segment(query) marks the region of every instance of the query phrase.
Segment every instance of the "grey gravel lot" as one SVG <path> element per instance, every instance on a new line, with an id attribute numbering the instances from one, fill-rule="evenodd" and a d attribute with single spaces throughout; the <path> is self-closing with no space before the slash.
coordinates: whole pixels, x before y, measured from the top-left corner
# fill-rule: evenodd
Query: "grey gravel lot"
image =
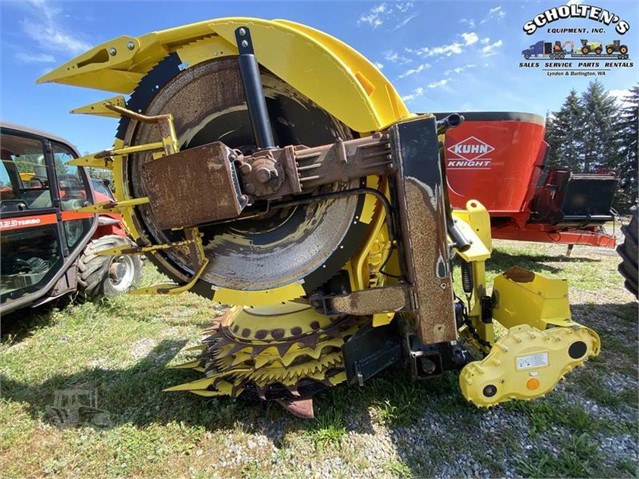
<path id="1" fill-rule="evenodd" d="M 0 477 L 250 477 L 348 477 L 638 477 L 639 446 L 637 301 L 626 291 L 616 270 L 618 259 L 612 250 L 576 246 L 570 258 L 565 257 L 566 246 L 499 241 L 487 274 L 491 277 L 514 264 L 569 280 L 573 319 L 599 332 L 602 343 L 601 355 L 570 374 L 550 395 L 535 401 L 508 403 L 480 411 L 463 400 L 454 373 L 426 382 L 413 383 L 399 366 L 386 371 L 359 388 L 339 386 L 315 398 L 316 421 L 305 421 L 290 416 L 275 404 L 255 404 L 226 398 L 206 399 L 187 394 L 163 394 L 162 388 L 197 378 L 189 371 L 162 368 L 184 346 L 196 344 L 200 331 L 221 309 L 192 295 L 169 298 L 126 297 L 105 305 L 81 305 L 29 322 L 22 331 L 3 333 L 5 342 L 0 349 Z M 101 405 L 111 413 L 112 425 L 105 429 L 87 427 L 59 431 L 43 415 L 56 389 L 90 383 L 100 391 Z"/>

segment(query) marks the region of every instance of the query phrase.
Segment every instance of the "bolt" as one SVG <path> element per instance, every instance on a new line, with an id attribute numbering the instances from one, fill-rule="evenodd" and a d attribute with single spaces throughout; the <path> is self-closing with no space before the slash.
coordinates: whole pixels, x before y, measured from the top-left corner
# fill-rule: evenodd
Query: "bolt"
<path id="1" fill-rule="evenodd" d="M 434 373 L 436 370 L 436 364 L 431 360 L 426 357 L 421 356 L 418 360 L 420 364 L 420 366 L 422 370 L 426 375 L 430 375 Z"/>
<path id="2" fill-rule="evenodd" d="M 255 185 L 251 183 L 248 183 L 244 185 L 244 188 L 247 193 L 252 194 L 256 191 L 256 189 Z"/>
<path id="3" fill-rule="evenodd" d="M 240 28 L 239 31 L 239 35 L 241 36 L 245 36 L 246 34 L 246 30 L 244 28 Z"/>
<path id="4" fill-rule="evenodd" d="M 130 41 L 127 43 L 127 47 L 129 50 L 133 50 L 135 47 L 135 46 L 134 42 Z"/>
<path id="5" fill-rule="evenodd" d="M 250 174 L 252 170 L 252 166 L 248 163 L 242 163 L 240 167 L 242 174 L 246 175 Z"/>
<path id="6" fill-rule="evenodd" d="M 116 49 L 112 47 L 113 48 L 109 48 L 109 54 L 113 56 L 115 56 L 117 54 L 117 50 Z"/>
<path id="7" fill-rule="evenodd" d="M 261 167 L 256 170 L 255 175 L 257 179 L 260 183 L 267 183 L 272 178 L 277 177 L 277 173 L 276 170 L 265 167 Z"/>

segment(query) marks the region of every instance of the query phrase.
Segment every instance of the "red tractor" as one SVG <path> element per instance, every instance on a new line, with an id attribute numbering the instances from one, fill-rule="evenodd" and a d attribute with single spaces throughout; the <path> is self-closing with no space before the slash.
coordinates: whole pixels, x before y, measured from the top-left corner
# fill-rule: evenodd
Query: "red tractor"
<path id="1" fill-rule="evenodd" d="M 2 122 L 0 126 L 0 154 L 1 158 L 0 181 L 0 315 L 23 308 L 37 306 L 72 292 L 78 292 L 81 297 L 91 300 L 125 291 L 140 277 L 142 264 L 139 257 L 118 255 L 107 256 L 100 254 L 100 250 L 135 246 L 127 236 L 119 213 L 101 214 L 74 211 L 98 202 L 111 201 L 110 191 L 100 182 L 96 184 L 102 191 L 96 191 L 85 169 L 69 163 L 79 156 L 77 150 L 62 139 L 40 131 Z"/>
<path id="2" fill-rule="evenodd" d="M 501 112 L 464 112 L 465 122 L 446 134 L 445 157 L 450 200 L 453 207 L 464 208 L 469 199 L 478 199 L 489 210 L 493 238 L 615 247 L 615 237 L 603 232 L 603 224 L 614 219 L 611 210 L 618 179 L 614 172 L 591 174 L 576 174 L 564 169 L 550 169 L 545 167 L 548 145 L 544 140 L 545 122 L 541 116 L 525 113 Z M 443 113 L 436 116 L 443 118 L 448 114 Z"/>

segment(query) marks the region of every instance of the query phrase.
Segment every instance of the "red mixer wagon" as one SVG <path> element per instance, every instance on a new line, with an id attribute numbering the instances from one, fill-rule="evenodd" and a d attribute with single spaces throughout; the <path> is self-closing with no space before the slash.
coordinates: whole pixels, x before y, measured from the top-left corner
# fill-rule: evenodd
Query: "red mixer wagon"
<path id="1" fill-rule="evenodd" d="M 464 208 L 468 200 L 477 199 L 489 210 L 493 237 L 503 239 L 615 247 L 615 237 L 604 232 L 603 225 L 613 219 L 611 208 L 618 180 L 615 172 L 611 171 L 593 174 L 577 174 L 561 168 L 544 168 L 549 149 L 545 139 L 545 119 L 535 114 L 507 112 L 468 112 L 462 125 L 447 132 L 444 149 L 450 202 L 454 208 Z M 448 114 L 442 113 L 435 116 L 442 118 Z"/>

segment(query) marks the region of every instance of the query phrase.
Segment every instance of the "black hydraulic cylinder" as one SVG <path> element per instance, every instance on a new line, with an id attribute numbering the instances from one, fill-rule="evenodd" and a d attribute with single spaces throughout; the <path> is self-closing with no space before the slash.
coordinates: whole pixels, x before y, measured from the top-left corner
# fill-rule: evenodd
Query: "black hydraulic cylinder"
<path id="1" fill-rule="evenodd" d="M 258 149 L 271 149 L 276 147 L 270 122 L 265 98 L 261 81 L 258 62 L 255 57 L 250 31 L 246 26 L 236 28 L 235 32 L 239 56 L 239 65 L 241 77 L 246 98 L 248 111 L 254 136 Z"/>
<path id="2" fill-rule="evenodd" d="M 454 113 L 447 116 L 441 120 L 437 121 L 436 126 L 437 124 L 437 131 L 438 135 L 445 134 L 447 130 L 458 127 L 460 125 L 464 122 L 464 116 Z"/>
<path id="3" fill-rule="evenodd" d="M 450 207 L 447 207 L 447 230 L 448 234 L 454 243 L 456 248 L 462 252 L 467 251 L 471 245 L 462 232 L 455 223 L 451 213 Z M 456 128 L 464 122 L 464 116 L 454 113 L 436 122 L 437 134 L 440 135 L 445 134 L 449 129 Z M 443 184 L 447 185 L 445 157 L 445 152 L 442 144 L 440 144 L 440 158 L 443 180 Z M 444 196 L 446 204 L 450 205 L 448 192 L 448 188 L 444 188 Z"/>

